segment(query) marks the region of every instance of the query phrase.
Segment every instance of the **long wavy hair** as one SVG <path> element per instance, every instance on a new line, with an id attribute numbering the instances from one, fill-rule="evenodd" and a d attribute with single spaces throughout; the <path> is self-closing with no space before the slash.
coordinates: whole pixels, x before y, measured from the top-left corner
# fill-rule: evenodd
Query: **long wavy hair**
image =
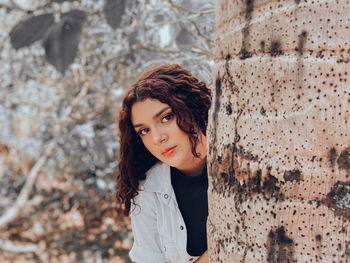
<path id="1" fill-rule="evenodd" d="M 197 133 L 199 128 L 205 136 L 208 119 L 208 112 L 211 102 L 211 93 L 204 82 L 200 81 L 187 70 L 176 64 L 171 65 L 165 65 L 153 68 L 142 74 L 139 79 L 127 93 L 124 97 L 119 115 L 119 135 L 120 143 L 119 166 L 116 178 L 117 184 L 116 196 L 117 206 L 117 212 L 126 216 L 130 214 L 131 205 L 135 196 L 137 196 L 139 189 L 139 181 L 146 179 L 146 173 L 158 160 L 145 147 L 139 135 L 135 131 L 131 121 L 131 110 L 134 103 L 142 101 L 148 98 L 155 99 L 170 106 L 176 118 L 177 124 L 181 130 L 188 134 L 191 145 L 191 150 L 194 156 L 198 157 L 196 150 L 196 146 L 199 141 Z"/>

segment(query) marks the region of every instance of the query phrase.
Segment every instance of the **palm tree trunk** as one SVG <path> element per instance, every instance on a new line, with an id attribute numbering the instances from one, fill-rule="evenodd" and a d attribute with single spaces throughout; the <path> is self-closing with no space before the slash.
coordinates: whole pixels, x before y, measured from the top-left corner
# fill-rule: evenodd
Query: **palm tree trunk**
<path id="1" fill-rule="evenodd" d="M 210 262 L 350 262 L 350 1 L 299 1 L 218 0 L 216 4 L 216 32 L 213 98 L 208 130 L 209 196 L 208 239 Z"/>

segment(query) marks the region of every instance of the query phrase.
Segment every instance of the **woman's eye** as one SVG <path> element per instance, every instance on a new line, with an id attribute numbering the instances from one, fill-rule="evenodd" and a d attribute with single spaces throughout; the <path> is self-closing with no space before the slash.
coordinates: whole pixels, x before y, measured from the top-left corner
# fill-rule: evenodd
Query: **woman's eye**
<path id="1" fill-rule="evenodd" d="M 148 131 L 148 129 L 141 129 L 138 133 L 142 136 L 146 135 Z"/>
<path id="2" fill-rule="evenodd" d="M 166 122 L 170 121 L 173 117 L 173 114 L 169 114 L 165 115 L 162 119 L 162 122 Z"/>

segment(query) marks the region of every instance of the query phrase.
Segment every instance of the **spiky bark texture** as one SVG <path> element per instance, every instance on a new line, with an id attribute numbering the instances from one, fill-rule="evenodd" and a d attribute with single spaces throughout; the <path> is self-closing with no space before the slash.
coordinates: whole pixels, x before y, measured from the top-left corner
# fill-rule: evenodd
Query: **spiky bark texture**
<path id="1" fill-rule="evenodd" d="M 213 70 L 213 105 L 211 109 L 208 133 L 209 159 L 209 207 L 208 230 L 210 262 L 350 262 L 350 63 L 350 2 L 330 0 L 298 1 L 218 0 L 216 4 L 216 23 L 215 66 Z"/>

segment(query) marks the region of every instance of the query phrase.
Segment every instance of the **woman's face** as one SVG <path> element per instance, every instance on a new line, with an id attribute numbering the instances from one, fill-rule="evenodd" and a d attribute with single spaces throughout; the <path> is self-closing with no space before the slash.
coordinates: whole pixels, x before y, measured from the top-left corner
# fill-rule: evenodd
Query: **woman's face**
<path id="1" fill-rule="evenodd" d="M 172 112 L 170 106 L 155 99 L 146 99 L 136 103 L 132 106 L 131 113 L 131 120 L 136 132 L 138 133 L 147 149 L 159 160 L 169 165 L 178 169 L 188 175 L 196 175 L 200 174 L 205 164 L 206 154 L 206 138 L 200 130 L 200 141 L 197 145 L 196 152 L 200 154 L 200 158 L 197 158 L 192 154 L 190 141 L 187 134 L 180 129 L 176 122 L 176 117 Z"/>

